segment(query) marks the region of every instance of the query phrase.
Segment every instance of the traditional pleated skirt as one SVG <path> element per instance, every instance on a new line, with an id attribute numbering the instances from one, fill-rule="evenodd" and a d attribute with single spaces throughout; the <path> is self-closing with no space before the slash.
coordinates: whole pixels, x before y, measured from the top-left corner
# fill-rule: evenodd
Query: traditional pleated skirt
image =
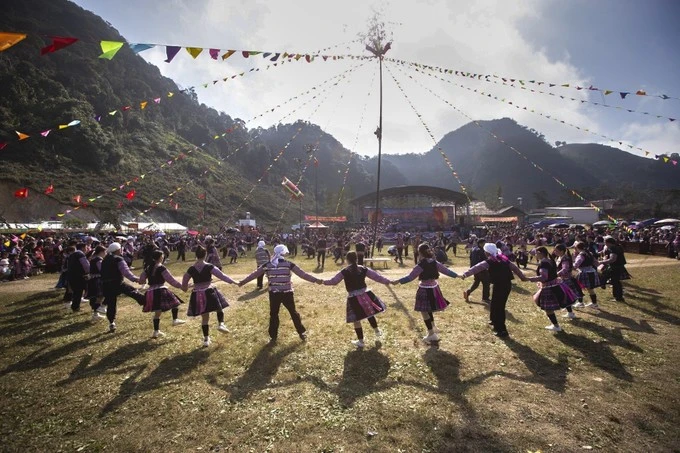
<path id="1" fill-rule="evenodd" d="M 445 310 L 450 303 L 444 297 L 438 285 L 433 287 L 419 287 L 416 293 L 416 297 L 414 310 L 420 312 L 431 312 Z"/>
<path id="2" fill-rule="evenodd" d="M 543 311 L 554 311 L 572 305 L 576 298 L 574 294 L 566 283 L 561 282 L 542 287 L 533 296 L 534 301 Z"/>
<path id="3" fill-rule="evenodd" d="M 166 287 L 155 288 L 147 290 L 145 294 L 145 303 L 143 307 L 143 312 L 151 312 L 162 311 L 164 312 L 170 310 L 179 306 L 182 301 Z"/>
<path id="4" fill-rule="evenodd" d="M 100 278 L 95 278 L 88 281 L 87 288 L 87 297 L 89 300 L 101 298 L 104 296 L 103 291 L 103 280 Z"/>
<path id="5" fill-rule="evenodd" d="M 191 294 L 189 305 L 187 312 L 187 316 L 198 316 L 202 314 L 217 311 L 221 311 L 229 305 L 225 297 L 214 287 L 210 287 L 204 290 L 200 290 L 194 289 Z"/>
<path id="6" fill-rule="evenodd" d="M 564 284 L 565 282 L 574 295 L 576 299 L 584 298 L 583 297 L 584 295 L 580 285 L 577 279 L 571 276 L 565 279 L 564 280 Z"/>
<path id="7" fill-rule="evenodd" d="M 349 323 L 360 321 L 371 317 L 386 310 L 386 306 L 372 291 L 368 290 L 364 292 L 347 298 L 346 315 L 346 322 Z"/>
<path id="8" fill-rule="evenodd" d="M 585 270 L 581 269 L 577 276 L 577 280 L 580 286 L 587 289 L 593 289 L 599 287 L 601 283 L 599 276 L 597 272 L 594 268 L 590 268 Z"/>

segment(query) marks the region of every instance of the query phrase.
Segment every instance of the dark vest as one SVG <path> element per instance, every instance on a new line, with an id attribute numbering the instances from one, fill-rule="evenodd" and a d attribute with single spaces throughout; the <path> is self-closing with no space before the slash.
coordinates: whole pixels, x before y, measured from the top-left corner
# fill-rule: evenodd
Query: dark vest
<path id="1" fill-rule="evenodd" d="M 546 269 L 548 273 L 548 281 L 551 281 L 557 278 L 557 272 L 556 267 L 552 262 L 547 259 L 543 259 L 540 263 L 537 269 L 537 275 L 541 275 L 540 274 L 541 269 Z"/>
<path id="2" fill-rule="evenodd" d="M 583 256 L 583 261 L 581 265 L 581 267 L 592 267 L 594 263 L 594 261 L 593 256 L 589 253 L 584 252 L 580 252 L 579 256 Z"/>
<path id="3" fill-rule="evenodd" d="M 417 264 L 424 270 L 419 276 L 419 280 L 431 280 L 439 278 L 439 273 L 437 268 L 437 264 L 436 260 L 432 259 L 423 259 Z"/>
<path id="4" fill-rule="evenodd" d="M 101 267 L 101 272 L 102 278 L 105 283 L 122 283 L 124 278 L 118 267 L 119 263 L 124 260 L 122 256 L 117 255 L 107 254 L 107 256 L 103 259 Z"/>
<path id="5" fill-rule="evenodd" d="M 165 280 L 162 274 L 166 269 L 165 267 L 161 265 L 160 267 L 159 265 L 151 275 L 147 277 L 149 286 L 150 285 L 161 285 L 165 283 Z"/>
<path id="6" fill-rule="evenodd" d="M 76 250 L 74 253 L 70 254 L 67 262 L 67 266 L 69 278 L 74 280 L 82 278 L 83 275 L 85 275 L 85 271 L 80 263 L 80 259 L 85 257 L 85 254 L 80 250 Z"/>
<path id="7" fill-rule="evenodd" d="M 97 264 L 101 265 L 103 258 L 99 256 L 95 256 L 89 261 L 90 265 L 91 278 L 97 278 L 101 276 L 100 271 L 98 268 Z M 99 269 L 101 269 L 100 265 Z"/>
<path id="8" fill-rule="evenodd" d="M 490 282 L 495 285 L 509 284 L 513 277 L 512 272 L 509 266 L 509 262 L 502 261 L 498 261 L 487 259 L 489 267 Z"/>
<path id="9" fill-rule="evenodd" d="M 206 264 L 200 272 L 193 266 L 190 267 L 187 272 L 192 277 L 194 284 L 210 282 L 212 278 L 212 269 L 215 267 L 211 264 Z"/>
<path id="10" fill-rule="evenodd" d="M 616 254 L 617 258 L 615 262 L 609 263 L 613 266 L 622 266 L 626 264 L 626 260 L 624 254 L 623 248 L 619 245 L 615 245 L 613 246 L 608 246 L 608 249 L 610 253 Z"/>
<path id="11" fill-rule="evenodd" d="M 346 289 L 349 292 L 364 288 L 366 288 L 365 277 L 366 277 L 367 269 L 362 266 L 357 266 L 357 272 L 353 272 L 352 267 L 354 266 L 350 266 L 345 268 L 341 272 L 344 277 L 344 281 Z"/>

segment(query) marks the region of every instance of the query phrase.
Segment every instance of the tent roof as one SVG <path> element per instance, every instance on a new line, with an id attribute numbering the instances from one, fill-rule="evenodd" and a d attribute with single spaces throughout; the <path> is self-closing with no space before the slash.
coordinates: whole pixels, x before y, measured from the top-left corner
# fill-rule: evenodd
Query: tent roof
<path id="1" fill-rule="evenodd" d="M 330 227 L 326 226 L 319 222 L 315 222 L 307 226 L 307 228 L 314 229 L 319 229 L 328 228 Z"/>

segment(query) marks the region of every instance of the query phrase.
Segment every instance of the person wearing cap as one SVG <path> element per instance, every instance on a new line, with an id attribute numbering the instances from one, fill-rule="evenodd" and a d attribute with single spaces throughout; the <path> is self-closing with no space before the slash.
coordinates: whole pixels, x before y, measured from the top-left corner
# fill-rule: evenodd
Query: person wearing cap
<path id="1" fill-rule="evenodd" d="M 416 294 L 414 310 L 421 313 L 428 332 L 426 336 L 421 339 L 427 344 L 439 342 L 439 337 L 434 322 L 433 312 L 442 311 L 447 308 L 450 303 L 445 299 L 437 282 L 440 272 L 450 277 L 454 278 L 459 275 L 447 268 L 435 259 L 433 252 L 428 243 L 423 243 L 418 246 L 418 253 L 422 258 L 407 276 L 392 281 L 391 284 L 405 284 L 413 280 L 418 277 L 420 281 Z"/>
<path id="2" fill-rule="evenodd" d="M 280 306 L 283 305 L 289 312 L 296 330 L 301 340 L 305 341 L 307 337 L 306 329 L 302 323 L 300 315 L 296 310 L 290 273 L 294 273 L 301 278 L 312 283 L 322 284 L 323 281 L 307 273 L 293 263 L 284 259 L 285 255 L 290 253 L 284 243 L 274 246 L 274 254 L 270 261 L 262 265 L 252 273 L 239 282 L 239 287 L 261 275 L 267 274 L 268 280 L 270 309 L 269 330 L 270 342 L 276 342 L 278 335 Z"/>
<path id="3" fill-rule="evenodd" d="M 490 278 L 488 270 L 484 270 L 474 275 L 474 280 L 472 284 L 468 289 L 463 291 L 463 297 L 466 302 L 469 302 L 469 295 L 482 283 L 482 301 L 486 303 L 490 303 Z M 486 260 L 486 255 L 483 249 L 486 242 L 484 238 L 480 238 L 477 242 L 473 249 L 471 251 L 469 256 L 470 262 L 470 267 L 473 267 L 477 264 Z"/>
<path id="4" fill-rule="evenodd" d="M 257 248 L 255 254 L 256 264 L 258 268 L 262 266 L 271 260 L 271 256 L 269 252 L 265 247 L 265 240 L 260 240 L 257 245 Z M 257 277 L 257 288 L 258 290 L 263 288 L 263 284 L 264 274 Z"/>
<path id="5" fill-rule="evenodd" d="M 101 275 L 103 287 L 104 303 L 108 309 L 106 313 L 109 324 L 109 331 L 113 333 L 117 327 L 115 323 L 117 311 L 117 298 L 120 294 L 124 294 L 134 299 L 139 305 L 143 305 L 145 301 L 144 294 L 143 294 L 124 282 L 125 278 L 135 283 L 139 282 L 139 278 L 131 272 L 125 260 L 121 255 L 121 244 L 114 242 L 107 247 L 107 255 L 103 260 L 101 266 Z"/>
<path id="6" fill-rule="evenodd" d="M 483 248 L 486 256 L 485 260 L 473 266 L 461 275 L 463 279 L 486 270 L 489 271 L 490 282 L 493 286 L 490 305 L 490 324 L 493 326 L 494 334 L 499 337 L 505 337 L 509 336 L 506 326 L 505 308 L 512 286 L 513 273 L 519 277 L 523 282 L 529 280 L 516 265 L 508 260 L 498 249 L 495 244 L 490 243 L 486 243 Z"/>

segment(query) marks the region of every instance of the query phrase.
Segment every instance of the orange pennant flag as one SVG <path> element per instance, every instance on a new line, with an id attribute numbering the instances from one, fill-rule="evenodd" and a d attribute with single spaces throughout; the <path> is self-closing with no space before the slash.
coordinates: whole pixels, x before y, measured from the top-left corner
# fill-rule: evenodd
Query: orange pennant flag
<path id="1" fill-rule="evenodd" d="M 646 96 L 648 94 L 643 90 L 638 90 L 636 93 L 636 95 L 642 96 Z"/>
<path id="2" fill-rule="evenodd" d="M 8 49 L 16 44 L 26 38 L 26 34 L 17 33 L 1 32 L 0 35 L 0 52 Z"/>
<path id="3" fill-rule="evenodd" d="M 222 59 L 225 60 L 233 55 L 236 51 L 234 50 L 229 50 L 224 54 L 222 55 Z"/>
<path id="4" fill-rule="evenodd" d="M 26 134 L 22 133 L 18 131 L 15 131 L 19 138 L 19 140 L 23 140 L 29 138 L 30 136 Z"/>

